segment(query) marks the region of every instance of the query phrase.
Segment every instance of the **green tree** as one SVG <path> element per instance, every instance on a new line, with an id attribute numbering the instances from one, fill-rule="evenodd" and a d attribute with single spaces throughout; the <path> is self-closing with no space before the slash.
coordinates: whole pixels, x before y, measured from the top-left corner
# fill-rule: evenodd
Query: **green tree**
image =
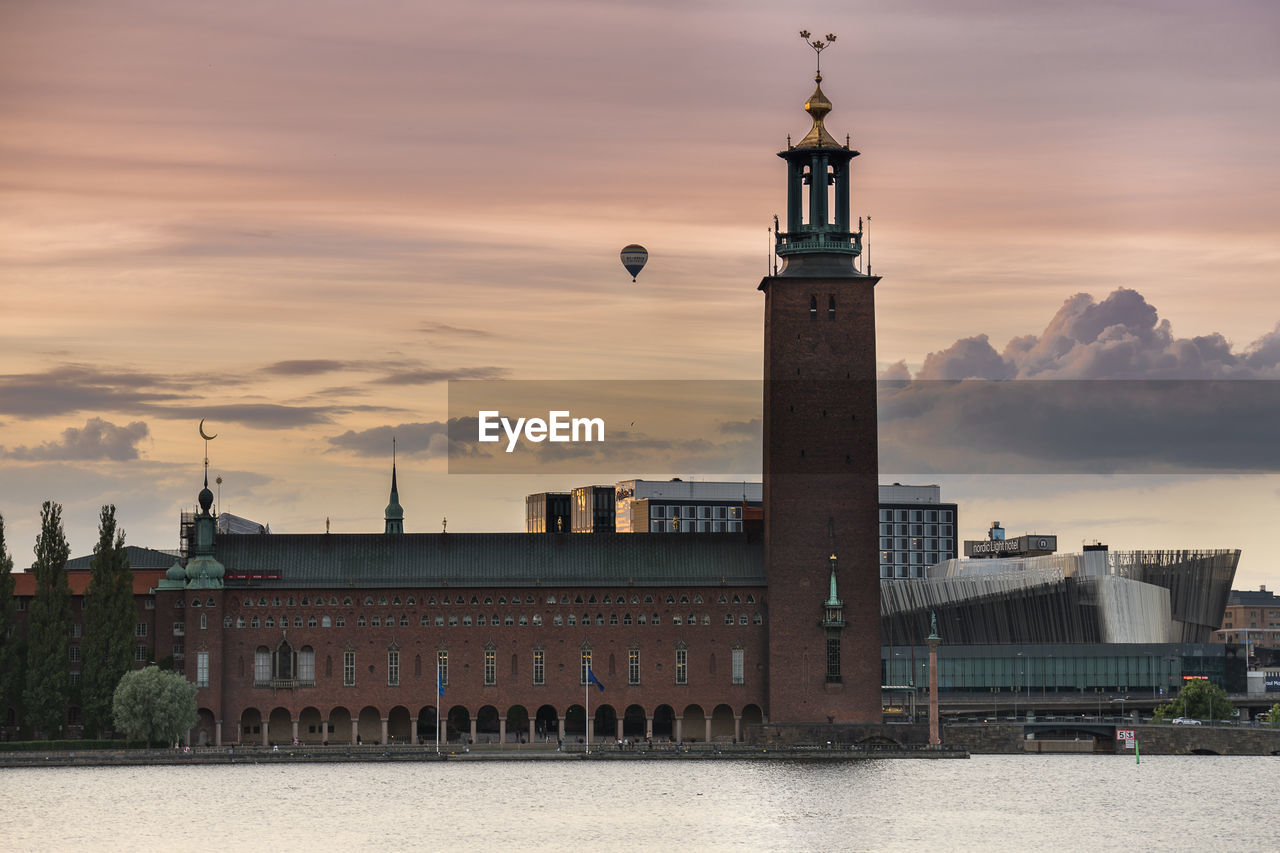
<path id="1" fill-rule="evenodd" d="M 87 737 L 97 737 L 110 728 L 113 694 L 121 677 L 132 668 L 134 631 L 137 618 L 133 598 L 133 577 L 124 546 L 124 532 L 117 529 L 114 505 L 104 505 L 100 515 L 100 535 L 91 564 L 91 576 L 84 600 L 85 637 L 82 646 L 81 708 Z"/>
<path id="2" fill-rule="evenodd" d="M 1280 728 L 1280 703 L 1275 703 L 1271 708 L 1269 714 L 1269 725 L 1274 728 Z"/>
<path id="3" fill-rule="evenodd" d="M 198 715 L 196 700 L 197 687 L 180 674 L 162 671 L 154 664 L 143 669 L 129 672 L 121 678 L 113 696 L 113 715 L 116 726 L 126 732 L 131 739 L 169 744 L 176 743 L 186 736 L 197 721 Z"/>
<path id="4" fill-rule="evenodd" d="M 12 573 L 13 561 L 8 552 L 5 542 L 3 515 L 0 515 L 0 713 L 4 712 L 6 704 L 18 707 L 21 703 L 22 681 L 22 657 L 19 652 L 19 638 L 16 633 L 15 606 L 14 594 L 15 580 Z"/>
<path id="5" fill-rule="evenodd" d="M 1194 680 L 1186 683 L 1174 700 L 1156 708 L 1153 716 L 1157 719 L 1188 717 L 1197 719 L 1225 721 L 1232 718 L 1236 708 L 1228 701 L 1226 691 L 1207 680 Z"/>
<path id="6" fill-rule="evenodd" d="M 71 622 L 71 594 L 66 569 L 69 548 L 63 531 L 60 505 L 46 500 L 41 508 L 41 530 L 36 541 L 34 570 L 36 587 L 29 614 L 28 651 L 24 697 L 25 717 L 44 736 L 52 738 L 60 734 L 65 722 L 70 693 L 68 644 Z"/>

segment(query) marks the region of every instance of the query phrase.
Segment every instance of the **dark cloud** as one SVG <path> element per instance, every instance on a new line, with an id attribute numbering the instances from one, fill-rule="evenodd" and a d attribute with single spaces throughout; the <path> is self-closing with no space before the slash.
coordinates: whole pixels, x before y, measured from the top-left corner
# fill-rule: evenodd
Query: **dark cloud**
<path id="1" fill-rule="evenodd" d="M 1186 338 L 1175 337 L 1168 320 L 1161 320 L 1156 309 L 1136 290 L 1119 288 L 1099 303 L 1089 294 L 1082 293 L 1069 297 L 1041 333 L 1014 337 L 999 354 L 984 334 L 958 340 L 945 350 L 928 354 L 915 378 L 925 380 L 980 379 L 1280 379 L 1280 326 L 1241 351 L 1235 351 L 1227 339 L 1216 333 Z"/>
<path id="2" fill-rule="evenodd" d="M 429 458 L 444 456 L 448 450 L 449 426 L 442 421 L 403 423 L 396 426 L 385 426 L 357 431 L 351 430 L 327 440 L 334 450 L 343 450 L 360 456 L 383 457 L 391 455 L 392 439 L 396 439 L 396 450 L 399 454 Z"/>
<path id="3" fill-rule="evenodd" d="M 308 359 L 304 360 L 289 360 L 277 362 L 262 368 L 261 372 L 273 375 L 302 376 L 318 375 L 343 370 L 347 363 L 342 361 L 327 359 Z"/>
<path id="4" fill-rule="evenodd" d="M 483 330 L 453 326 L 448 324 L 431 322 L 423 322 L 418 329 L 423 333 L 434 336 L 470 338 L 489 338 L 494 337 L 493 333 Z"/>
<path id="5" fill-rule="evenodd" d="M 927 357 L 913 381 L 883 383 L 880 390 L 881 466 L 884 470 L 988 473 L 1280 471 L 1280 450 L 1274 440 L 1274 424 L 1280 421 L 1280 327 L 1239 351 L 1219 333 L 1180 339 L 1139 292 L 1120 288 L 1099 303 L 1086 293 L 1069 297 L 1040 334 L 1016 337 L 998 354 L 984 334 L 969 337 Z M 903 363 L 890 368 L 882 377 L 903 380 L 910 374 Z M 960 379 L 1020 381 L 964 382 Z"/>
<path id="6" fill-rule="evenodd" d="M 365 407 L 293 406 L 269 403 L 244 403 L 240 404 L 169 406 L 145 406 L 140 408 L 153 416 L 168 419 L 195 419 L 205 418 L 211 423 L 234 423 L 255 428 L 290 428 L 318 424 L 332 423 L 334 414 L 361 409 Z"/>
<path id="7" fill-rule="evenodd" d="M 136 410 L 142 405 L 178 399 L 184 395 L 175 392 L 189 388 L 189 383 L 156 374 L 117 370 L 103 370 L 84 364 L 66 364 L 38 373 L 0 375 L 0 412 L 22 418 L 42 417 L 69 414 L 86 410 Z"/>
<path id="8" fill-rule="evenodd" d="M 395 371 L 373 381 L 378 384 L 395 385 L 421 385 L 456 380 L 487 380 L 500 379 L 510 372 L 504 368 L 486 366 L 473 368 L 435 369 L 423 368 Z"/>
<path id="9" fill-rule="evenodd" d="M 946 380 L 971 378 L 1004 379 L 1012 378 L 1013 370 L 990 345 L 987 335 L 983 334 L 959 340 L 945 350 L 927 355 L 917 378 L 925 380 Z"/>
<path id="10" fill-rule="evenodd" d="M 763 418 L 755 418 L 745 421 L 725 421 L 720 424 L 719 431 L 725 435 L 734 435 L 760 439 L 762 435 L 763 425 Z"/>
<path id="11" fill-rule="evenodd" d="M 1139 292 L 1122 287 L 1098 303 L 1085 292 L 1068 298 L 1040 333 L 1015 338 L 998 354 L 984 334 L 959 340 L 945 350 L 926 355 L 917 379 L 1280 379 L 1280 327 L 1237 353 L 1227 339 L 1216 333 L 1189 338 L 1176 338 L 1171 326 Z"/>
<path id="12" fill-rule="evenodd" d="M 208 404 L 199 402 L 213 386 L 240 384 L 236 378 L 192 376 L 172 376 L 125 370 L 104 370 L 81 364 L 68 364 L 37 373 L 0 375 L 0 412 L 23 418 L 47 417 L 86 411 L 122 411 L 164 419 L 206 419 L 259 428 L 288 428 L 333 422 L 335 416 L 357 411 L 370 412 L 392 412 L 401 410 L 385 406 L 317 405 L 297 405 L 263 402 Z M 280 362 L 276 364 L 306 365 L 323 363 L 317 362 Z M 404 362 L 381 362 L 382 368 Z M 307 375 L 305 366 L 297 375 Z"/>
<path id="13" fill-rule="evenodd" d="M 146 422 L 136 421 L 124 426 L 119 426 L 97 417 L 88 419 L 83 428 L 71 427 L 64 430 L 60 439 L 43 443 L 33 447 L 20 446 L 8 450 L 0 445 L 0 457 L 23 461 L 110 460 L 115 461 L 127 461 L 139 458 L 137 445 L 150 434 Z"/>

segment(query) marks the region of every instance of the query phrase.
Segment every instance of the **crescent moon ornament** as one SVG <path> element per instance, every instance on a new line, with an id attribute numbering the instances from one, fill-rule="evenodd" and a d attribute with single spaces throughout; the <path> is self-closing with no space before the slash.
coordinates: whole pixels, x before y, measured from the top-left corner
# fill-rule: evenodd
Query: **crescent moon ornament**
<path id="1" fill-rule="evenodd" d="M 216 438 L 218 434 L 210 435 L 206 434 L 203 428 L 203 426 L 205 419 L 202 418 L 200 422 L 199 429 L 199 433 L 201 437 L 205 440 L 211 440 Z"/>

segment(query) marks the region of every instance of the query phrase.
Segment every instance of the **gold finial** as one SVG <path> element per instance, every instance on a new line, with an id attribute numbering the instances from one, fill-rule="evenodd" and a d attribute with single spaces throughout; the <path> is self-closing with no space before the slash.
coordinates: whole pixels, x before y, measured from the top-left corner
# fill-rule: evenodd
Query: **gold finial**
<path id="1" fill-rule="evenodd" d="M 816 89 L 805 104 L 804 109 L 812 116 L 814 124 L 810 131 L 796 146 L 800 148 L 813 147 L 839 147 L 839 143 L 825 128 L 823 123 L 824 117 L 832 110 L 832 105 L 820 88 L 822 79 L 820 64 L 821 52 L 830 46 L 838 37 L 833 33 L 828 33 L 821 39 L 810 40 L 811 34 L 806 30 L 801 30 L 800 35 L 814 51 L 817 59 L 817 71 L 815 75 Z"/>

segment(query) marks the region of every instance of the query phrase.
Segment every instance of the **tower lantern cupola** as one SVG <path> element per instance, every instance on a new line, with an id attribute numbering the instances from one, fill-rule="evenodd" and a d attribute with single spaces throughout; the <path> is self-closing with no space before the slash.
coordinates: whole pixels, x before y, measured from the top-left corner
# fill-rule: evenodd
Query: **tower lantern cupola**
<path id="1" fill-rule="evenodd" d="M 824 119 L 832 109 L 832 104 L 821 89 L 820 55 L 837 37 L 827 33 L 824 40 L 809 41 L 809 32 L 801 31 L 801 35 L 818 55 L 818 71 L 815 76 L 816 88 L 803 108 L 813 120 L 812 128 L 798 143 L 777 154 L 788 163 L 786 230 L 776 233 L 776 252 L 785 260 L 780 275 L 858 274 L 854 264 L 862 249 L 862 229 L 853 232 L 850 214 L 850 162 L 859 152 L 839 143 L 826 128 Z"/>

